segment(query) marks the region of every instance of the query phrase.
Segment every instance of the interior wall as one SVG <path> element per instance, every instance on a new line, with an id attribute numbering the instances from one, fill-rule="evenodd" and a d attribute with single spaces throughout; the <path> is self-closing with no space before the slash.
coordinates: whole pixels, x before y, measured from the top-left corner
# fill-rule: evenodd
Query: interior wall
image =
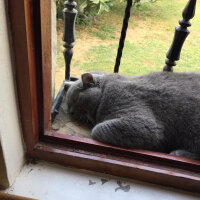
<path id="1" fill-rule="evenodd" d="M 0 61 L 0 145 L 2 149 L 0 153 L 0 177 L 5 177 L 3 179 L 0 178 L 0 185 L 6 185 L 5 176 L 7 179 L 7 184 L 11 185 L 20 171 L 23 165 L 24 161 L 24 152 L 20 122 L 19 117 L 18 102 L 17 102 L 15 82 L 14 80 L 13 71 L 11 51 L 9 33 L 9 28 L 8 30 L 9 25 L 7 15 L 5 1 L 4 0 L 0 0 Z"/>
<path id="2" fill-rule="evenodd" d="M 1 144 L 0 142 L 0 188 L 7 188 L 9 185 L 8 179 L 7 175 L 6 170 L 5 162 L 2 149 Z"/>

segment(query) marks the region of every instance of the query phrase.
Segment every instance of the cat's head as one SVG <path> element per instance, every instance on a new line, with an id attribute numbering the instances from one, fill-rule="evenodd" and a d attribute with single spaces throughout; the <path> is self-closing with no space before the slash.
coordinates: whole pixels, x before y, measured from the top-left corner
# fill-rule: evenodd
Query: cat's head
<path id="1" fill-rule="evenodd" d="M 83 123 L 95 124 L 96 116 L 96 112 L 100 102 L 102 93 L 102 90 L 100 86 L 100 75 L 97 75 L 89 73 L 84 73 L 79 80 L 75 81 L 70 87 L 67 92 L 66 99 L 69 114 L 72 117 L 76 120 Z"/>

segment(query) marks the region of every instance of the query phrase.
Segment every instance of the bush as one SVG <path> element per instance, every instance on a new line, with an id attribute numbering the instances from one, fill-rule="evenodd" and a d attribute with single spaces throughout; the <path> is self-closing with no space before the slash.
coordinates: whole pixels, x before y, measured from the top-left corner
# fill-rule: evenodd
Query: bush
<path id="1" fill-rule="evenodd" d="M 76 22 L 77 23 L 82 23 L 85 21 L 91 20 L 96 16 L 105 11 L 109 12 L 111 5 L 112 7 L 112 0 L 77 0 L 77 6 L 76 8 L 78 11 Z M 62 10 L 64 9 L 64 4 L 65 0 L 56 0 L 57 12 L 57 18 L 63 18 L 63 14 Z"/>
<path id="2" fill-rule="evenodd" d="M 57 18 L 63 18 L 63 14 L 64 4 L 65 0 L 56 0 L 56 4 L 57 14 Z"/>
<path id="3" fill-rule="evenodd" d="M 105 11 L 108 12 L 109 12 L 112 5 L 112 0 L 77 0 L 77 5 L 76 9 L 78 10 L 77 18 L 76 19 L 76 23 L 80 24 L 81 23 L 86 23 L 92 20 L 98 15 Z M 57 18 L 63 18 L 63 14 L 62 10 L 64 9 L 64 4 L 65 0 L 56 0 L 57 12 Z M 139 6 L 141 4 L 141 0 L 133 0 L 133 5 Z M 150 0 L 147 2 L 153 2 L 156 0 Z M 119 0 L 122 1 L 127 1 L 125 0 Z"/>

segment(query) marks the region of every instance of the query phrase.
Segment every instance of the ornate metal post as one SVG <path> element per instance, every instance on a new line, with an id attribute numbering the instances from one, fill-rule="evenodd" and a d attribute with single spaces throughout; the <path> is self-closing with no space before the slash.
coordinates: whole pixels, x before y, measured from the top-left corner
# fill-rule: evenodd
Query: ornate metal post
<path id="1" fill-rule="evenodd" d="M 179 21 L 180 26 L 176 27 L 175 29 L 175 33 L 173 41 L 171 46 L 168 52 L 167 53 L 167 58 L 165 62 L 166 64 L 163 69 L 163 71 L 172 72 L 173 70 L 173 66 L 177 65 L 176 64 L 175 60 L 176 61 L 180 59 L 180 53 L 184 42 L 190 32 L 187 28 L 187 27 L 191 26 L 191 23 L 188 21 L 193 18 L 195 14 L 196 0 L 189 0 L 185 8 L 182 13 L 183 19 Z"/>
<path id="2" fill-rule="evenodd" d="M 77 11 L 75 8 L 77 4 L 76 3 L 74 0 L 69 0 L 64 3 L 65 7 L 63 11 L 64 19 L 64 28 L 63 39 L 64 43 L 63 45 L 65 48 L 63 54 L 64 54 L 65 62 L 65 79 L 53 103 L 52 108 L 51 115 L 52 113 L 52 123 L 59 111 L 59 108 L 63 100 L 63 96 L 64 92 L 71 83 L 69 81 L 72 79 L 72 80 L 76 80 L 76 78 L 71 78 L 70 77 L 70 65 L 73 54 L 73 49 L 75 38 L 75 22 Z"/>
<path id="3" fill-rule="evenodd" d="M 77 10 L 73 8 L 75 8 L 77 4 L 76 3 L 74 0 L 69 0 L 64 3 L 65 7 L 63 11 L 64 19 L 64 26 L 63 41 L 65 42 L 63 46 L 65 47 L 65 49 L 63 53 L 64 54 L 65 62 L 65 79 L 66 81 L 70 80 L 70 65 L 73 54 L 73 49 L 75 38 L 75 20 L 77 12 Z"/>

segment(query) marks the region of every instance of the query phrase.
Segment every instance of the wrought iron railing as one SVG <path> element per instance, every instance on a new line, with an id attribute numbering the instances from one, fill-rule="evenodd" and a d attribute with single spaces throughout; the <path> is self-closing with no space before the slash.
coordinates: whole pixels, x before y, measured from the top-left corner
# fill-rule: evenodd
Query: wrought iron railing
<path id="1" fill-rule="evenodd" d="M 173 72 L 173 66 L 176 66 L 176 61 L 180 59 L 180 55 L 183 44 L 185 40 L 190 32 L 187 28 L 187 27 L 191 26 L 191 23 L 188 21 L 193 18 L 195 14 L 196 2 L 196 0 L 189 0 L 185 8 L 182 13 L 183 19 L 179 21 L 180 26 L 176 27 L 175 29 L 175 33 L 173 41 L 171 46 L 168 52 L 167 53 L 167 58 L 165 62 L 166 64 L 163 69 L 163 71 Z"/>
<path id="2" fill-rule="evenodd" d="M 52 122 L 58 113 L 59 107 L 62 103 L 64 91 L 70 86 L 71 82 L 78 79 L 70 76 L 70 67 L 71 61 L 73 54 L 73 48 L 75 40 L 75 20 L 77 12 L 76 8 L 76 2 L 73 0 L 69 0 L 64 3 L 65 7 L 63 11 L 64 19 L 64 31 L 63 35 L 64 47 L 65 48 L 63 53 L 65 60 L 65 79 L 53 103 L 52 110 Z M 173 41 L 169 50 L 167 53 L 165 63 L 166 64 L 162 70 L 168 72 L 173 72 L 173 66 L 175 66 L 177 61 L 180 59 L 180 55 L 183 44 L 185 40 L 190 32 L 187 28 L 192 24 L 188 21 L 193 18 L 195 14 L 196 0 L 189 0 L 187 4 L 182 13 L 183 19 L 179 21 L 180 26 L 175 28 L 175 33 Z M 127 3 L 122 27 L 120 41 L 119 39 L 119 44 L 114 70 L 115 73 L 118 73 L 124 45 L 124 43 L 126 36 L 126 32 L 128 27 L 128 23 L 130 15 L 130 11 L 132 6 L 132 0 L 127 0 Z"/>
<path id="3" fill-rule="evenodd" d="M 77 13 L 77 11 L 75 8 L 77 4 L 76 3 L 74 0 L 69 0 L 64 2 L 65 8 L 63 9 L 64 23 L 64 28 L 63 39 L 64 43 L 63 45 L 65 49 L 64 49 L 63 53 L 65 61 L 65 78 L 54 101 L 52 106 L 51 117 L 52 121 L 54 120 L 56 115 L 58 114 L 60 105 L 61 105 L 63 99 L 64 91 L 66 91 L 70 84 L 70 81 L 74 81 L 78 79 L 70 76 L 70 67 L 73 54 L 73 50 L 75 39 L 75 21 Z"/>

